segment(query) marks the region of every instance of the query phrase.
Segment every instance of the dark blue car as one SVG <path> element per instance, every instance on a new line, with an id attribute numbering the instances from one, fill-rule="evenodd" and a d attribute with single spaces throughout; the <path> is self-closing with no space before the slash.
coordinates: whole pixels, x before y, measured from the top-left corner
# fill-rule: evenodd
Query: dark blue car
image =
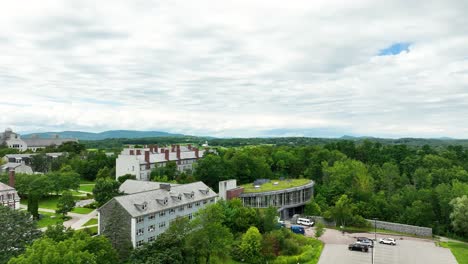
<path id="1" fill-rule="evenodd" d="M 305 234 L 305 230 L 304 227 L 295 225 L 292 225 L 290 228 L 292 232 L 299 234 L 303 234 L 303 235 Z"/>

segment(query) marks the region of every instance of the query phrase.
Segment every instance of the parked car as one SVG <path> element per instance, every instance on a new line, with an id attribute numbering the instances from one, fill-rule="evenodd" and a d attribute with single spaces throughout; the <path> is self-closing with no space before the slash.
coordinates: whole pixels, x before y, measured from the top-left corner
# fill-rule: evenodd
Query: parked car
<path id="1" fill-rule="evenodd" d="M 297 224 L 300 224 L 306 226 L 313 226 L 314 224 L 315 223 L 311 220 L 307 218 L 298 218 L 297 220 Z"/>
<path id="2" fill-rule="evenodd" d="M 379 243 L 382 244 L 392 245 L 396 245 L 396 240 L 392 238 L 384 238 L 380 239 Z"/>
<path id="3" fill-rule="evenodd" d="M 358 243 L 365 244 L 371 247 L 375 246 L 374 245 L 374 240 L 371 239 L 367 237 L 357 237 L 356 239 Z"/>
<path id="4" fill-rule="evenodd" d="M 292 225 L 290 228 L 292 232 L 299 234 L 303 234 L 303 235 L 305 234 L 305 230 L 304 227 L 296 225 Z"/>
<path id="5" fill-rule="evenodd" d="M 370 251 L 369 250 L 369 246 L 364 244 L 359 243 L 355 242 L 357 243 L 349 244 L 348 249 L 351 250 L 366 252 Z"/>

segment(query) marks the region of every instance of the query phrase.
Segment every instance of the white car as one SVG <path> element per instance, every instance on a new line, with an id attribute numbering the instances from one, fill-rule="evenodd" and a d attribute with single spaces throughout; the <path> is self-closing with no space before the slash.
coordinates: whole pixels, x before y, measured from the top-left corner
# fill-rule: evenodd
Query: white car
<path id="1" fill-rule="evenodd" d="M 396 240 L 392 238 L 384 238 L 380 239 L 379 243 L 382 244 L 392 245 L 396 245 Z"/>

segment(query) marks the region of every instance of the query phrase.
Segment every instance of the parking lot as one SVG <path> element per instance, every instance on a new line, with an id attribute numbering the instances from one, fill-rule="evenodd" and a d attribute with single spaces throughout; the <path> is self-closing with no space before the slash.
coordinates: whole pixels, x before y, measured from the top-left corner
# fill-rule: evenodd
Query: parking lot
<path id="1" fill-rule="evenodd" d="M 321 240 L 325 242 L 325 246 L 318 264 L 333 264 L 337 263 L 348 264 L 353 264 L 372 263 L 372 254 L 374 254 L 374 264 L 458 264 L 449 249 L 437 247 L 433 241 L 424 239 L 401 237 L 397 237 L 397 246 L 385 245 L 376 243 L 375 247 L 375 251 L 370 250 L 368 253 L 348 250 L 348 244 L 354 242 L 354 237 L 359 236 L 365 236 L 373 238 L 374 234 L 342 234 L 335 230 L 328 229 Z M 378 235 L 377 239 L 383 237 Z M 310 229 L 310 234 L 313 232 Z"/>

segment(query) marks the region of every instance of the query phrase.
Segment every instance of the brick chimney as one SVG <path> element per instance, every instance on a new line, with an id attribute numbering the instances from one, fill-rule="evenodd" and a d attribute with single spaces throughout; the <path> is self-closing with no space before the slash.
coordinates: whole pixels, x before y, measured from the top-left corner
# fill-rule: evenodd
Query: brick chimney
<path id="1" fill-rule="evenodd" d="M 141 155 L 141 150 L 139 149 L 136 150 L 136 155 Z"/>
<path id="2" fill-rule="evenodd" d="M 134 155 L 134 150 L 130 150 L 130 155 Z"/>
<path id="3" fill-rule="evenodd" d="M 177 145 L 176 152 L 177 150 L 177 159 L 180 160 L 181 158 L 181 154 L 180 145 Z"/>
<path id="4" fill-rule="evenodd" d="M 150 151 L 145 151 L 145 156 L 146 168 L 149 169 L 150 167 Z"/>
<path id="5" fill-rule="evenodd" d="M 188 150 L 192 150 L 192 145 L 190 144 L 188 144 Z"/>
<path id="6" fill-rule="evenodd" d="M 154 152 L 157 153 L 158 153 L 158 145 L 154 145 Z"/>
<path id="7" fill-rule="evenodd" d="M 175 150 L 175 146 L 173 143 L 171 146 L 171 152 L 174 152 Z"/>
<path id="8" fill-rule="evenodd" d="M 194 148 L 195 156 L 196 159 L 200 158 L 199 157 L 199 149 L 198 148 Z"/>
<path id="9" fill-rule="evenodd" d="M 15 186 L 15 170 L 12 168 L 10 168 L 9 173 L 9 186 L 14 188 Z"/>
<path id="10" fill-rule="evenodd" d="M 167 148 L 165 151 L 165 158 L 168 162 L 169 160 L 169 151 Z"/>

